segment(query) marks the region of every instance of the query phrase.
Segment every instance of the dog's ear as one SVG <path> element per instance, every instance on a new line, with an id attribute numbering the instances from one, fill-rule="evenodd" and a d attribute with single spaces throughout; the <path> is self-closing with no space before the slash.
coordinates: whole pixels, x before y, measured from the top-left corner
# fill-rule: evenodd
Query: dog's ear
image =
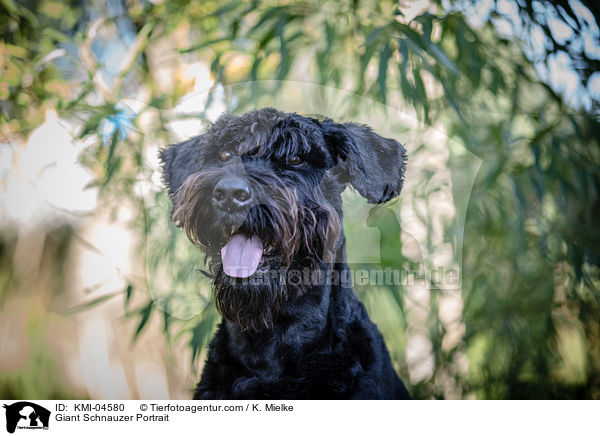
<path id="1" fill-rule="evenodd" d="M 199 136 L 183 142 L 170 145 L 160 151 L 159 156 L 163 172 L 163 181 L 167 187 L 170 198 L 174 200 L 177 192 L 189 176 L 199 169 L 200 165 L 200 143 L 203 137 Z"/>
<path id="2" fill-rule="evenodd" d="M 334 172 L 342 183 L 349 183 L 370 203 L 383 203 L 399 195 L 403 185 L 406 166 L 406 151 L 400 143 L 392 139 L 385 138 L 373 132 L 370 127 L 354 123 L 339 124 L 326 119 L 322 124 L 323 135 L 334 157 L 338 161 L 338 165 L 334 168 Z"/>

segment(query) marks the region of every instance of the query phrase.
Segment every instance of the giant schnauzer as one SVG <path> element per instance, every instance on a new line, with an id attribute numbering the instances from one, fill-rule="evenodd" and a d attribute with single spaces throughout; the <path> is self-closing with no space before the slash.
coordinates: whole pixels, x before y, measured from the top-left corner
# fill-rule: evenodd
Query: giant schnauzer
<path id="1" fill-rule="evenodd" d="M 214 298 L 223 318 L 210 345 L 202 376 L 193 396 L 197 399 L 409 399 L 408 391 L 395 372 L 382 336 L 345 278 L 349 276 L 342 225 L 342 192 L 349 183 L 372 204 L 385 202 L 400 194 L 405 170 L 405 150 L 397 141 L 379 136 L 366 126 L 353 123 L 338 124 L 329 119 L 319 120 L 266 108 L 237 116 L 224 114 L 202 135 L 168 147 L 160 152 L 166 186 L 173 204 L 172 219 L 209 258 L 209 274 L 214 282 Z"/>

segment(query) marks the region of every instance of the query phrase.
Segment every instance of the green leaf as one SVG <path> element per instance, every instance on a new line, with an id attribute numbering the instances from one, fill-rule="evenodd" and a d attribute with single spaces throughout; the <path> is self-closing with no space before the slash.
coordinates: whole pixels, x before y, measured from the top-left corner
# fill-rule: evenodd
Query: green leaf
<path id="1" fill-rule="evenodd" d="M 125 297 L 124 304 L 126 310 L 128 306 L 134 289 L 132 284 L 131 283 L 127 285 L 125 292 Z"/>
<path id="2" fill-rule="evenodd" d="M 359 85 L 359 89 L 358 93 L 362 93 L 364 88 L 364 84 L 365 72 L 369 62 L 375 53 L 378 47 L 377 41 L 381 33 L 385 27 L 381 27 L 372 31 L 366 39 L 364 45 L 365 49 L 364 53 L 360 57 L 360 62 L 359 79 L 358 81 Z"/>
<path id="3" fill-rule="evenodd" d="M 278 81 L 284 79 L 288 72 L 291 65 L 291 61 L 289 55 L 285 38 L 285 28 L 287 21 L 286 14 L 282 12 L 279 16 L 277 27 L 277 34 L 279 38 L 280 46 L 280 61 L 276 75 Z"/>
<path id="4" fill-rule="evenodd" d="M 382 35 L 382 32 L 384 32 L 390 27 L 386 25 L 385 26 L 377 27 L 366 36 L 363 46 L 367 47 L 375 43 L 379 40 Z"/>
<path id="5" fill-rule="evenodd" d="M 275 7 L 267 9 L 266 11 L 255 25 L 248 31 L 248 35 L 252 34 L 263 27 L 265 23 L 277 17 L 281 12 L 285 11 L 286 7 L 284 6 L 278 6 L 280 7 Z"/>
<path id="6" fill-rule="evenodd" d="M 227 3 L 217 10 L 212 14 L 213 16 L 218 17 L 222 15 L 224 15 L 238 8 L 239 6 L 244 4 L 245 3 L 240 0 L 235 0 L 228 3 Z"/>
<path id="7" fill-rule="evenodd" d="M 170 326 L 171 324 L 171 319 L 169 307 L 170 306 L 171 296 L 169 296 L 164 300 L 162 309 L 163 321 L 163 333 L 167 339 L 169 342 L 171 338 Z"/>
<path id="8" fill-rule="evenodd" d="M 221 64 L 220 63 L 222 54 L 221 53 L 217 53 L 217 54 L 211 63 L 210 68 L 210 70 L 211 72 L 216 74 L 221 66 Z"/>
<path id="9" fill-rule="evenodd" d="M 422 26 L 423 30 L 423 36 L 426 41 L 430 41 L 433 27 L 433 20 L 434 16 L 432 14 L 425 12 L 425 13 L 415 18 L 415 21 L 419 22 Z"/>
<path id="10" fill-rule="evenodd" d="M 265 33 L 261 39 L 259 39 L 256 52 L 259 52 L 267 47 L 270 41 L 271 42 L 275 37 L 277 32 L 276 30 L 276 26 L 273 26 L 270 30 Z"/>
<path id="11" fill-rule="evenodd" d="M 263 60 L 262 56 L 258 55 L 256 55 L 252 64 L 250 75 L 251 80 L 254 81 L 258 80 L 258 70 Z"/>
<path id="12" fill-rule="evenodd" d="M 139 310 L 140 320 L 137 327 L 133 337 L 133 342 L 135 342 L 141 333 L 147 325 L 152 313 L 153 309 L 153 304 L 155 303 L 151 299 L 146 306 Z"/>
<path id="13" fill-rule="evenodd" d="M 228 41 L 232 40 L 228 37 L 222 37 L 220 38 L 212 39 L 204 41 L 191 47 L 184 49 L 179 49 L 177 50 L 178 52 L 183 54 L 188 53 L 199 50 L 206 47 L 211 46 L 220 42 Z"/>
<path id="14" fill-rule="evenodd" d="M 399 51 L 401 55 L 402 59 L 400 64 L 401 70 L 401 75 L 404 77 L 408 76 L 407 75 L 407 65 L 409 61 L 408 55 L 408 51 L 406 41 L 404 38 L 398 40 L 399 44 Z"/>
<path id="15" fill-rule="evenodd" d="M 406 25 L 402 23 L 395 23 L 396 29 L 400 31 L 401 37 L 405 38 L 414 44 L 414 46 L 419 48 L 424 51 L 425 45 L 422 38 L 420 34 L 413 29 Z"/>
<path id="16" fill-rule="evenodd" d="M 425 87 L 420 74 L 420 69 L 413 69 L 413 78 L 415 86 L 415 102 L 421 105 L 424 111 L 424 119 L 428 121 L 428 101 L 426 92 Z"/>
<path id="17" fill-rule="evenodd" d="M 452 73 L 458 75 L 459 71 L 457 67 L 437 44 L 429 40 L 429 38 L 417 32 L 413 29 L 406 25 L 401 23 L 397 23 L 397 28 L 406 39 L 412 43 L 412 47 L 414 52 L 424 59 L 425 59 L 425 55 L 431 55 L 436 61 L 436 62 Z"/>
<path id="18" fill-rule="evenodd" d="M 378 81 L 379 87 L 379 92 L 383 103 L 386 104 L 387 88 L 386 89 L 387 82 L 387 76 L 388 62 L 390 58 L 392 53 L 389 41 L 387 41 L 384 46 L 380 54 L 379 65 Z"/>
<path id="19" fill-rule="evenodd" d="M 446 100 L 448 101 L 462 122 L 463 124 L 467 125 L 467 122 L 462 113 L 455 97 L 453 93 L 450 88 L 446 85 L 444 81 L 441 81 L 442 86 L 444 91 Z"/>
<path id="20" fill-rule="evenodd" d="M 78 136 L 78 138 L 83 138 L 89 134 L 97 132 L 98 127 L 103 120 L 108 117 L 117 113 L 118 112 L 112 104 L 108 104 L 103 106 L 98 107 L 94 107 L 92 114 L 88 119 L 85 124 L 81 132 Z"/>
<path id="21" fill-rule="evenodd" d="M 69 316 L 85 311 L 113 298 L 118 295 L 122 295 L 122 291 L 112 293 L 103 295 L 73 307 L 69 309 L 65 312 L 65 316 Z"/>
<path id="22" fill-rule="evenodd" d="M 215 323 L 214 310 L 208 309 L 203 312 L 204 317 L 192 330 L 192 336 L 190 340 L 190 346 L 192 349 L 192 353 L 191 362 L 193 366 L 197 358 L 210 339 Z"/>
<path id="23" fill-rule="evenodd" d="M 438 45 L 430 41 L 427 47 L 427 52 L 434 57 L 437 62 L 443 66 L 453 74 L 458 75 L 459 73 L 458 69 L 454 63 L 450 59 L 441 49 Z"/>

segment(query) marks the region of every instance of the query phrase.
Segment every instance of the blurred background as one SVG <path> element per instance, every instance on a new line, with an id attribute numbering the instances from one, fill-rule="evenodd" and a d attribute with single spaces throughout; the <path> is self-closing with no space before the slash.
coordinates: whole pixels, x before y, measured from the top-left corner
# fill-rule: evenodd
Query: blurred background
<path id="1" fill-rule="evenodd" d="M 203 277 L 204 258 L 169 221 L 169 204 L 162 185 L 156 152 L 166 145 L 201 133 L 224 111 L 239 113 L 264 106 L 342 121 L 353 120 L 371 125 L 377 132 L 405 143 L 410 158 L 407 184 L 399 200 L 375 208 L 349 189 L 343 194 L 350 266 L 419 272 L 416 280 L 356 286 L 356 291 L 384 335 L 397 370 L 416 399 L 600 398 L 600 71 L 599 6 L 591 0 L 545 2 L 520 0 L 402 1 L 181 1 L 143 0 L 39 1 L 1 0 L 0 9 L 0 399 L 64 399 L 189 398 L 201 371 L 207 344 L 220 317 L 211 301 L 210 285 Z"/>

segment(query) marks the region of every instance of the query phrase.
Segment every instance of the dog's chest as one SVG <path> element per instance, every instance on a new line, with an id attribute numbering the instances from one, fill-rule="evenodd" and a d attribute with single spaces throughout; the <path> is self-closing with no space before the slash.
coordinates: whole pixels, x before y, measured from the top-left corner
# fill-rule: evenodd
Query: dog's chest
<path id="1" fill-rule="evenodd" d="M 244 336 L 230 335 L 230 350 L 247 370 L 246 374 L 240 374 L 238 380 L 233 380 L 233 385 L 248 383 L 250 379 L 258 383 L 253 386 L 260 386 L 260 396 L 266 398 L 296 398 L 327 397 L 344 398 L 355 377 L 364 372 L 364 368 L 352 353 L 348 353 L 348 348 L 340 337 L 335 339 L 322 330 L 307 342 L 307 331 L 302 328 L 303 338 L 298 337 L 299 333 L 294 331 L 275 337 L 250 340 Z"/>

